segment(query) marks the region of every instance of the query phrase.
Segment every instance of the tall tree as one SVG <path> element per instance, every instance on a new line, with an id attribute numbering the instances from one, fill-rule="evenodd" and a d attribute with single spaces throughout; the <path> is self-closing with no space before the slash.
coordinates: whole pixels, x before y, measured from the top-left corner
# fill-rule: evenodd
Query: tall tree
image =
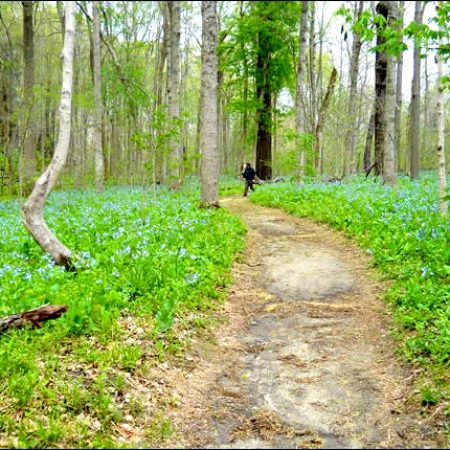
<path id="1" fill-rule="evenodd" d="M 396 185 L 395 145 L 395 58 L 390 50 L 386 48 L 385 85 L 384 118 L 385 124 L 385 137 L 383 153 L 383 179 L 385 184 Z M 396 19 L 396 14 L 397 10 L 395 1 L 386 2 L 388 9 L 388 21 L 387 26 L 394 30 Z"/>
<path id="2" fill-rule="evenodd" d="M 446 181 L 447 175 L 445 161 L 445 103 L 445 97 L 444 93 L 445 87 L 442 79 L 443 75 L 443 65 L 442 61 L 443 57 L 438 51 L 437 58 L 437 78 L 438 87 L 437 102 L 437 114 L 436 118 L 438 130 L 438 142 L 437 146 L 438 162 L 439 186 L 439 204 L 441 213 L 446 216 L 448 213 L 448 204 L 446 198 L 446 188 L 447 184 Z M 442 39 L 440 42 L 440 46 L 442 46 Z"/>
<path id="3" fill-rule="evenodd" d="M 25 196 L 30 194 L 36 173 L 36 153 L 35 155 L 36 135 L 35 125 L 36 119 L 36 114 L 34 90 L 35 76 L 34 45 L 34 28 L 33 15 L 34 1 L 22 1 L 23 15 L 23 58 L 24 64 L 23 87 L 23 99 L 25 123 L 23 129 L 25 136 L 23 142 L 23 149 L 20 157 L 19 170 L 21 194 Z"/>
<path id="4" fill-rule="evenodd" d="M 68 154 L 71 129 L 71 107 L 75 26 L 74 3 L 70 1 L 65 1 L 65 31 L 62 55 L 62 82 L 60 106 L 60 126 L 58 139 L 52 159 L 48 167 L 38 179 L 28 199 L 22 208 L 22 213 L 24 224 L 41 248 L 50 254 L 56 264 L 63 266 L 68 270 L 72 268 L 71 251 L 62 244 L 50 230 L 44 219 L 44 206 L 48 197 L 64 167 Z"/>
<path id="5" fill-rule="evenodd" d="M 371 159 L 375 126 L 375 107 L 373 107 L 369 120 L 366 137 L 364 150 L 363 161 L 363 168 L 367 175 L 371 170 L 372 166 Z"/>
<path id="6" fill-rule="evenodd" d="M 201 112 L 202 116 L 201 141 L 201 171 L 202 203 L 207 206 L 219 207 L 219 192 L 218 187 L 220 154 L 219 156 L 218 136 L 217 132 L 218 126 L 218 87 L 217 70 L 218 66 L 217 55 L 217 36 L 218 32 L 217 1 L 202 1 L 201 9 L 202 15 L 202 75 L 201 79 L 202 101 Z"/>
<path id="7" fill-rule="evenodd" d="M 376 54 L 375 69 L 375 163 L 375 173 L 377 176 L 383 173 L 383 168 L 384 152 L 386 140 L 386 113 L 385 109 L 386 97 L 387 53 L 385 47 L 385 30 L 388 19 L 389 5 L 388 1 L 379 1 L 376 7 L 376 12 L 384 18 L 384 22 L 377 25 L 377 46 L 379 49 Z"/>
<path id="8" fill-rule="evenodd" d="M 95 116 L 94 139 L 95 180 L 95 184 L 98 192 L 103 190 L 105 172 L 104 165 L 104 159 L 102 137 L 102 125 L 103 109 L 101 87 L 101 66 L 100 43 L 100 31 L 99 8 L 98 1 L 93 1 L 93 37 L 94 87 Z"/>
<path id="9" fill-rule="evenodd" d="M 356 165 L 355 160 L 355 129 L 354 125 L 356 113 L 357 97 L 357 85 L 359 69 L 359 62 L 362 43 L 361 37 L 358 31 L 354 30 L 353 35 L 352 50 L 350 68 L 349 102 L 348 105 L 348 115 L 347 119 L 348 123 L 345 141 L 345 148 L 346 152 L 345 157 L 345 164 L 344 175 L 354 174 Z M 362 15 L 364 3 L 363 1 L 359 1 L 355 6 L 354 11 L 354 20 L 359 21 Z"/>
<path id="10" fill-rule="evenodd" d="M 297 69 L 296 88 L 296 102 L 295 100 L 296 114 L 295 119 L 297 139 L 296 137 L 296 147 L 298 148 L 299 156 L 299 178 L 302 179 L 304 175 L 305 165 L 305 151 L 303 143 L 303 137 L 306 131 L 305 108 L 304 93 L 305 95 L 305 73 L 307 57 L 308 15 L 309 1 L 301 1 L 300 29 L 299 34 L 299 49 Z"/>
<path id="11" fill-rule="evenodd" d="M 272 135 L 271 131 L 272 123 L 272 98 L 273 88 L 269 71 L 269 63 L 271 56 L 270 34 L 260 30 L 257 36 L 256 83 L 256 98 L 258 103 L 257 118 L 258 116 L 257 127 L 256 156 L 256 171 L 260 178 L 264 180 L 270 179 L 272 175 Z M 270 21 L 271 17 L 263 10 L 261 16 L 261 21 Z"/>
<path id="12" fill-rule="evenodd" d="M 413 74 L 411 90 L 410 115 L 410 172 L 411 178 L 415 179 L 419 177 L 419 157 L 420 135 L 420 69 L 421 65 L 420 50 L 420 42 L 417 37 L 414 44 L 413 63 Z M 423 21 L 423 10 L 422 1 L 415 1 L 415 7 L 414 20 L 419 26 Z"/>
<path id="13" fill-rule="evenodd" d="M 395 111 L 395 140 L 396 168 L 397 166 L 400 153 L 401 133 L 402 92 L 403 66 L 403 52 L 400 52 L 397 58 L 396 83 L 396 91 L 395 95 L 396 97 L 395 104 L 396 102 Z M 403 22 L 405 3 L 403 0 L 398 1 L 398 11 L 397 16 L 398 24 L 398 28 L 403 28 Z M 401 44 L 403 41 L 403 37 L 401 34 Z"/>
<path id="14" fill-rule="evenodd" d="M 324 125 L 326 117 L 327 112 L 333 95 L 336 83 L 337 77 L 337 69 L 333 67 L 330 77 L 326 93 L 322 101 L 317 121 L 315 132 L 315 168 L 316 174 L 319 173 L 320 169 L 322 165 L 322 155 L 323 151 L 322 146 L 322 132 Z"/>
<path id="15" fill-rule="evenodd" d="M 179 126 L 180 114 L 180 41 L 181 1 L 171 1 L 167 3 L 169 14 L 169 36 L 168 59 L 168 82 L 167 84 L 169 120 L 171 129 L 171 137 L 169 143 L 170 150 L 169 167 L 169 175 L 171 183 L 175 183 L 174 185 L 181 183 L 182 171 L 182 150 Z"/>

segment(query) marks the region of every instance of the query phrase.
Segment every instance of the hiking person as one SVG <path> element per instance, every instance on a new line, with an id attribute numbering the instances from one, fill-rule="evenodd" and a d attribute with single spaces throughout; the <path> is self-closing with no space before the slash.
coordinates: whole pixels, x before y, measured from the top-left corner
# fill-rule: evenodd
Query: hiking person
<path id="1" fill-rule="evenodd" d="M 245 180 L 245 184 L 244 197 L 247 196 L 249 188 L 253 191 L 254 191 L 254 187 L 256 174 L 255 170 L 252 168 L 251 163 L 247 163 L 243 172 L 242 175 Z"/>

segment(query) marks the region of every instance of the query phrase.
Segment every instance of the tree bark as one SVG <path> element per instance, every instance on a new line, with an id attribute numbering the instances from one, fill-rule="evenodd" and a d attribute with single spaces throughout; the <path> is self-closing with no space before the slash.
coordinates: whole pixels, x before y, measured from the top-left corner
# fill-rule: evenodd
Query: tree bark
<path id="1" fill-rule="evenodd" d="M 375 124 L 375 107 L 371 114 L 369 121 L 364 150 L 363 162 L 364 172 L 368 172 L 371 166 L 371 155 L 372 151 L 374 134 Z"/>
<path id="2" fill-rule="evenodd" d="M 202 98 L 202 104 L 201 111 L 202 115 L 201 142 L 201 156 L 202 154 L 201 170 L 202 204 L 209 207 L 215 207 L 219 206 L 219 191 L 218 187 L 220 154 L 219 153 L 217 129 L 218 127 L 218 83 L 217 70 L 218 66 L 217 55 L 217 36 L 218 32 L 217 5 L 217 1 L 202 1 L 201 7 L 202 13 L 202 76 L 201 80 Z"/>
<path id="3" fill-rule="evenodd" d="M 375 163 L 375 175 L 377 176 L 383 173 L 384 150 L 386 143 L 386 114 L 385 109 L 386 95 L 387 55 L 385 50 L 376 52 L 375 73 Z M 376 7 L 376 12 L 384 17 L 387 23 L 389 10 L 389 4 L 385 1 L 379 1 Z M 385 44 L 384 31 L 385 26 L 378 26 L 377 35 L 377 46 L 381 46 Z"/>
<path id="4" fill-rule="evenodd" d="M 303 179 L 305 168 L 305 153 L 302 142 L 302 135 L 306 133 L 304 103 L 305 88 L 304 77 L 306 66 L 307 53 L 306 48 L 308 29 L 308 17 L 309 1 L 301 1 L 301 12 L 299 38 L 299 49 L 296 84 L 296 99 L 295 103 L 296 111 L 295 121 L 297 138 L 296 139 L 296 146 L 298 150 L 298 174 L 299 180 Z"/>
<path id="5" fill-rule="evenodd" d="M 95 112 L 94 150 L 95 172 L 95 182 L 96 190 L 99 192 L 103 190 L 105 173 L 102 137 L 102 129 L 103 109 L 101 89 L 101 66 L 100 43 L 100 32 L 99 9 L 98 1 L 93 1 L 93 39 L 94 73 L 94 90 Z"/>
<path id="6" fill-rule="evenodd" d="M 256 80 L 256 96 L 258 104 L 257 115 L 256 165 L 256 171 L 259 177 L 264 180 L 270 179 L 272 175 L 272 136 L 271 132 L 272 120 L 272 109 L 271 100 L 272 98 L 271 85 L 269 77 L 269 65 L 270 57 L 269 44 L 266 37 L 259 33 L 258 36 L 258 50 L 256 66 L 257 73 Z"/>
<path id="7" fill-rule="evenodd" d="M 385 145 L 383 153 L 383 179 L 385 184 L 391 185 L 395 185 L 397 181 L 395 169 L 395 58 L 386 51 L 386 94 L 384 108 L 386 129 Z M 388 26 L 393 29 L 396 19 L 396 10 L 395 1 L 386 2 L 389 8 L 388 15 Z"/>
<path id="8" fill-rule="evenodd" d="M 347 119 L 348 121 L 347 131 L 345 139 L 345 166 L 344 175 L 350 175 L 354 173 L 356 165 L 355 160 L 355 129 L 354 125 L 356 116 L 357 94 L 357 85 L 359 69 L 359 62 L 362 43 L 361 37 L 358 32 L 354 31 L 353 35 L 352 52 L 350 68 L 350 81 L 349 92 L 348 115 Z M 364 3 L 363 1 L 359 1 L 357 9 L 355 12 L 355 20 L 359 20 L 362 14 Z"/>
<path id="9" fill-rule="evenodd" d="M 410 171 L 412 179 L 417 179 L 419 176 L 419 156 L 420 134 L 420 69 L 421 65 L 420 52 L 420 42 L 416 39 L 414 46 L 413 61 L 413 74 L 411 90 L 411 107 L 410 130 Z M 422 1 L 415 1 L 415 7 L 414 20 L 419 26 L 423 21 L 423 16 Z"/>
<path id="10" fill-rule="evenodd" d="M 22 196 L 27 196 L 31 192 L 36 174 L 37 169 L 36 164 L 36 156 L 35 147 L 36 143 L 35 116 L 35 110 L 34 105 L 35 101 L 33 92 L 35 79 L 34 60 L 34 32 L 33 13 L 34 1 L 22 1 L 23 13 L 23 50 L 24 72 L 23 76 L 24 108 L 25 124 L 23 130 L 25 137 L 23 143 L 23 150 L 20 156 L 19 170 L 20 184 L 20 191 Z"/>
<path id="11" fill-rule="evenodd" d="M 447 216 L 448 212 L 448 203 L 446 199 L 446 185 L 447 187 L 446 179 L 445 150 L 445 97 L 444 93 L 445 87 L 442 82 L 443 72 L 443 63 L 442 61 L 443 57 L 438 52 L 437 57 L 437 80 L 438 84 L 437 105 L 437 111 L 436 118 L 438 130 L 438 139 L 437 152 L 438 156 L 439 200 L 439 206 L 442 215 Z M 442 38 L 439 45 L 442 46 Z"/>
<path id="12" fill-rule="evenodd" d="M 321 105 L 317 122 L 315 132 L 315 166 L 316 174 L 320 169 L 321 165 L 322 145 L 322 130 L 325 122 L 326 116 L 327 111 L 332 97 L 334 92 L 335 87 L 337 78 L 337 70 L 334 66 L 331 74 L 326 93 L 322 102 Z"/>
<path id="13" fill-rule="evenodd" d="M 46 305 L 35 309 L 18 314 L 14 314 L 0 319 L 0 334 L 1 334 L 13 329 L 20 329 L 27 326 L 40 327 L 42 322 L 58 318 L 67 311 L 68 307 L 65 305 Z"/>
<path id="14" fill-rule="evenodd" d="M 401 124 L 402 102 L 402 89 L 403 67 L 403 52 L 401 52 L 397 58 L 396 85 L 396 94 L 395 121 L 395 155 L 396 169 L 399 164 L 400 151 L 401 137 Z M 400 0 L 399 2 L 397 19 L 402 22 L 404 17 L 404 11 L 405 5 L 403 0 Z M 403 35 L 400 41 L 403 42 Z M 402 23 L 399 27 L 403 27 Z"/>
<path id="15" fill-rule="evenodd" d="M 68 270 L 73 269 L 70 250 L 63 245 L 49 229 L 44 219 L 44 209 L 45 203 L 51 191 L 58 179 L 62 171 L 68 155 L 71 127 L 71 107 L 75 24 L 74 5 L 71 1 L 65 1 L 65 34 L 62 55 L 63 64 L 62 69 L 62 84 L 60 106 L 60 126 L 58 139 L 52 160 L 47 168 L 37 181 L 28 199 L 22 208 L 22 213 L 24 224 L 35 240 L 40 245 L 42 249 L 50 254 L 56 264 L 63 266 Z"/>
<path id="16" fill-rule="evenodd" d="M 180 1 L 172 1 L 167 2 L 170 20 L 169 25 L 170 27 L 168 69 L 168 103 L 169 121 L 171 129 L 171 135 L 169 143 L 170 152 L 169 167 L 169 172 L 170 182 L 178 185 L 181 183 L 182 171 L 182 151 L 180 139 L 179 121 L 180 117 L 179 87 L 180 67 Z"/>

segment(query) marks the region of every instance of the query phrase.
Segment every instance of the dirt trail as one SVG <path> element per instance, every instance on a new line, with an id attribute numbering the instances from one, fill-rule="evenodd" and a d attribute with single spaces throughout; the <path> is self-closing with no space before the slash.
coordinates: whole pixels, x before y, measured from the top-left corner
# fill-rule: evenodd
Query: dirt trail
<path id="1" fill-rule="evenodd" d="M 179 407 L 172 411 L 171 418 L 178 432 L 176 446 L 222 448 L 371 448 L 438 447 L 426 422 L 407 410 L 404 401 L 411 389 L 412 375 L 394 359 L 393 346 L 387 331 L 385 309 L 379 298 L 382 288 L 368 269 L 369 260 L 349 241 L 326 228 L 307 220 L 294 218 L 280 211 L 252 205 L 246 198 L 225 200 L 226 207 L 243 218 L 248 226 L 248 248 L 244 262 L 236 265 L 234 271 L 235 283 L 231 288 L 225 312 L 231 320 L 217 331 L 216 342 L 194 344 L 188 358 L 191 364 L 183 373 L 178 386 Z"/>

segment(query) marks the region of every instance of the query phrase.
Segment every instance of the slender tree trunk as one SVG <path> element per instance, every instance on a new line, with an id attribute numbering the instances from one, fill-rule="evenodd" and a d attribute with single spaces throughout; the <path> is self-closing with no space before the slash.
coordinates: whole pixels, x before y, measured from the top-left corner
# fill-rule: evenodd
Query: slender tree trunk
<path id="1" fill-rule="evenodd" d="M 364 172 L 369 172 L 371 165 L 371 155 L 372 151 L 374 134 L 375 126 L 375 108 L 373 108 L 369 121 L 368 127 L 365 144 L 363 160 Z"/>
<path id="2" fill-rule="evenodd" d="M 327 91 L 321 104 L 319 114 L 315 131 L 315 168 L 316 174 L 320 169 L 321 165 L 322 145 L 322 130 L 325 122 L 326 116 L 327 111 L 332 97 L 334 92 L 335 87 L 337 78 L 337 70 L 334 66 L 331 74 L 328 85 Z"/>
<path id="3" fill-rule="evenodd" d="M 245 50 L 245 42 L 241 41 L 240 43 L 243 56 L 243 68 L 244 72 L 243 87 L 243 109 L 242 124 L 242 145 L 241 151 L 239 154 L 238 162 L 239 170 L 245 162 L 247 154 L 248 138 L 248 126 L 249 118 L 248 109 L 249 87 L 249 64 L 247 60 L 247 54 Z M 242 19 L 244 16 L 244 3 L 242 0 L 240 3 L 240 18 Z"/>
<path id="4" fill-rule="evenodd" d="M 35 78 L 34 61 L 34 34 L 33 11 L 34 1 L 22 1 L 23 13 L 23 50 L 24 72 L 23 81 L 24 103 L 23 101 L 24 109 L 25 123 L 23 129 L 25 136 L 23 143 L 23 150 L 20 157 L 19 169 L 20 185 L 20 189 L 21 195 L 26 196 L 31 192 L 36 174 L 37 173 L 35 148 L 36 142 L 35 118 L 36 110 L 34 107 L 35 100 L 33 91 Z"/>
<path id="5" fill-rule="evenodd" d="M 302 1 L 301 4 L 300 30 L 299 35 L 299 49 L 296 86 L 296 99 L 295 103 L 296 107 L 296 113 L 295 120 L 297 137 L 296 140 L 296 146 L 298 150 L 298 175 L 300 182 L 303 178 L 305 169 L 305 151 L 303 143 L 303 137 L 306 131 L 305 120 L 304 101 L 305 89 L 304 76 L 306 67 L 307 53 L 308 16 L 309 1 Z"/>
<path id="6" fill-rule="evenodd" d="M 258 116 L 257 125 L 256 158 L 256 171 L 259 177 L 264 180 L 270 179 L 272 175 L 272 137 L 271 130 L 272 122 L 272 107 L 271 102 L 272 98 L 271 85 L 269 74 L 269 65 L 270 57 L 269 44 L 266 37 L 262 40 L 262 34 L 259 32 L 258 41 L 258 51 L 256 69 L 258 73 L 256 87 L 256 95 L 258 103 L 257 118 Z"/>
<path id="7" fill-rule="evenodd" d="M 383 153 L 383 178 L 385 184 L 394 185 L 397 183 L 395 168 L 395 58 L 387 53 L 386 70 L 386 93 L 384 109 L 386 128 L 385 146 Z M 392 28 L 395 26 L 397 7 L 396 9 L 395 1 L 386 2 L 389 8 L 388 15 L 388 26 Z"/>
<path id="8" fill-rule="evenodd" d="M 383 173 L 384 150 L 386 143 L 386 113 L 385 109 L 386 95 L 387 56 L 386 51 L 379 51 L 376 53 L 375 72 L 375 175 L 377 176 Z M 388 2 L 384 1 L 379 1 L 376 7 L 376 12 L 384 17 L 387 23 L 388 18 L 389 8 Z M 386 42 L 383 34 L 384 26 L 379 26 L 377 36 L 377 46 L 381 46 Z"/>
<path id="9" fill-rule="evenodd" d="M 411 113 L 410 124 L 410 171 L 412 179 L 417 179 L 419 176 L 419 156 L 420 134 L 420 68 L 421 64 L 420 53 L 420 42 L 416 40 L 414 48 L 413 76 L 411 90 L 411 104 L 410 108 Z M 422 24 L 423 20 L 423 16 L 422 1 L 415 1 L 415 10 L 414 19 L 417 24 Z"/>
<path id="10" fill-rule="evenodd" d="M 159 2 L 161 12 L 163 19 L 163 37 L 161 47 L 159 64 L 158 69 L 158 87 L 156 91 L 156 108 L 160 116 L 163 114 L 164 92 L 167 94 L 168 87 L 166 85 L 166 90 L 163 89 L 164 84 L 168 85 L 168 77 L 164 77 L 164 68 L 166 64 L 169 68 L 170 36 L 170 16 L 166 0 Z M 155 142 L 156 140 L 155 152 L 157 152 L 156 159 L 156 163 L 158 167 L 158 177 L 160 182 L 165 183 L 166 181 L 166 165 L 165 167 L 166 155 L 165 146 L 161 145 L 162 140 L 162 136 L 165 132 L 164 126 L 162 120 L 158 120 L 157 122 L 155 133 Z"/>
<path id="11" fill-rule="evenodd" d="M 403 67 L 403 52 L 401 52 L 397 58 L 396 85 L 396 90 L 395 125 L 395 156 L 396 170 L 399 164 L 401 137 L 401 124 L 402 102 L 402 89 Z M 404 11 L 405 5 L 403 0 L 400 0 L 399 2 L 397 19 L 402 22 L 404 17 Z M 403 42 L 403 35 L 400 41 Z M 399 27 L 403 28 L 402 23 Z"/>
<path id="12" fill-rule="evenodd" d="M 353 34 L 352 52 L 350 68 L 349 104 L 348 105 L 348 123 L 345 141 L 345 169 L 344 173 L 346 176 L 355 173 L 355 169 L 356 165 L 355 160 L 355 137 L 356 133 L 354 125 L 356 116 L 357 94 L 357 83 L 358 79 L 360 54 L 362 43 L 360 34 L 355 30 Z M 364 3 L 363 1 L 359 1 L 357 9 L 355 12 L 355 19 L 359 20 L 362 14 Z"/>
<path id="13" fill-rule="evenodd" d="M 430 90 L 430 86 L 428 70 L 428 55 L 425 55 L 423 67 L 424 69 L 424 80 L 425 84 L 424 95 L 424 104 L 423 119 L 424 129 L 422 133 L 421 140 L 421 147 L 426 151 L 427 145 L 427 135 L 426 130 L 428 130 L 429 124 L 429 114 Z"/>
<path id="14" fill-rule="evenodd" d="M 310 96 L 310 122 L 309 131 L 312 135 L 314 132 L 316 123 L 317 103 L 317 92 L 315 80 L 315 65 L 316 61 L 315 52 L 315 11 L 316 3 L 312 1 L 309 6 L 310 15 L 309 32 L 309 76 L 308 76 Z"/>
<path id="15" fill-rule="evenodd" d="M 102 138 L 102 125 L 103 113 L 101 87 L 101 66 L 100 43 L 100 32 L 99 9 L 98 1 L 93 1 L 93 32 L 94 76 L 94 90 L 95 112 L 94 150 L 95 170 L 95 185 L 98 192 L 102 191 L 104 186 L 104 178 L 105 174 Z"/>
<path id="16" fill-rule="evenodd" d="M 62 73 L 62 84 L 60 106 L 60 126 L 58 139 L 52 160 L 47 168 L 37 181 L 30 196 L 22 208 L 22 215 L 25 226 L 42 249 L 50 254 L 56 264 L 63 266 L 68 270 L 72 268 L 71 251 L 63 245 L 49 229 L 44 219 L 44 209 L 45 203 L 50 193 L 62 171 L 68 155 L 71 127 L 71 106 L 75 25 L 74 4 L 70 1 L 65 1 L 65 34 L 62 55 L 63 64 Z"/>
<path id="17" fill-rule="evenodd" d="M 218 89 L 217 70 L 218 66 L 217 55 L 217 36 L 218 32 L 217 1 L 202 1 L 201 9 L 202 13 L 202 89 L 203 94 L 202 99 L 202 109 L 201 149 L 202 157 L 201 169 L 202 203 L 206 206 L 211 207 L 215 207 L 219 206 L 219 191 L 218 187 L 220 154 L 219 153 L 217 129 L 218 129 Z"/>
<path id="18" fill-rule="evenodd" d="M 171 129 L 170 148 L 169 171 L 171 182 L 178 186 L 181 182 L 182 174 L 182 150 L 180 140 L 180 129 L 179 125 L 180 113 L 179 89 L 180 65 L 180 1 L 167 2 L 169 11 L 170 21 L 170 38 L 168 66 L 168 98 L 169 120 Z"/>
<path id="19" fill-rule="evenodd" d="M 438 143 L 437 147 L 438 159 L 439 187 L 439 204 L 442 215 L 447 216 L 448 212 L 448 203 L 446 199 L 446 189 L 447 185 L 446 180 L 445 149 L 445 96 L 444 91 L 445 87 L 442 82 L 443 72 L 443 68 L 442 55 L 437 54 L 437 61 L 438 92 L 437 97 L 437 113 L 436 118 L 438 130 Z M 441 38 L 440 46 L 442 46 L 442 40 Z"/>

